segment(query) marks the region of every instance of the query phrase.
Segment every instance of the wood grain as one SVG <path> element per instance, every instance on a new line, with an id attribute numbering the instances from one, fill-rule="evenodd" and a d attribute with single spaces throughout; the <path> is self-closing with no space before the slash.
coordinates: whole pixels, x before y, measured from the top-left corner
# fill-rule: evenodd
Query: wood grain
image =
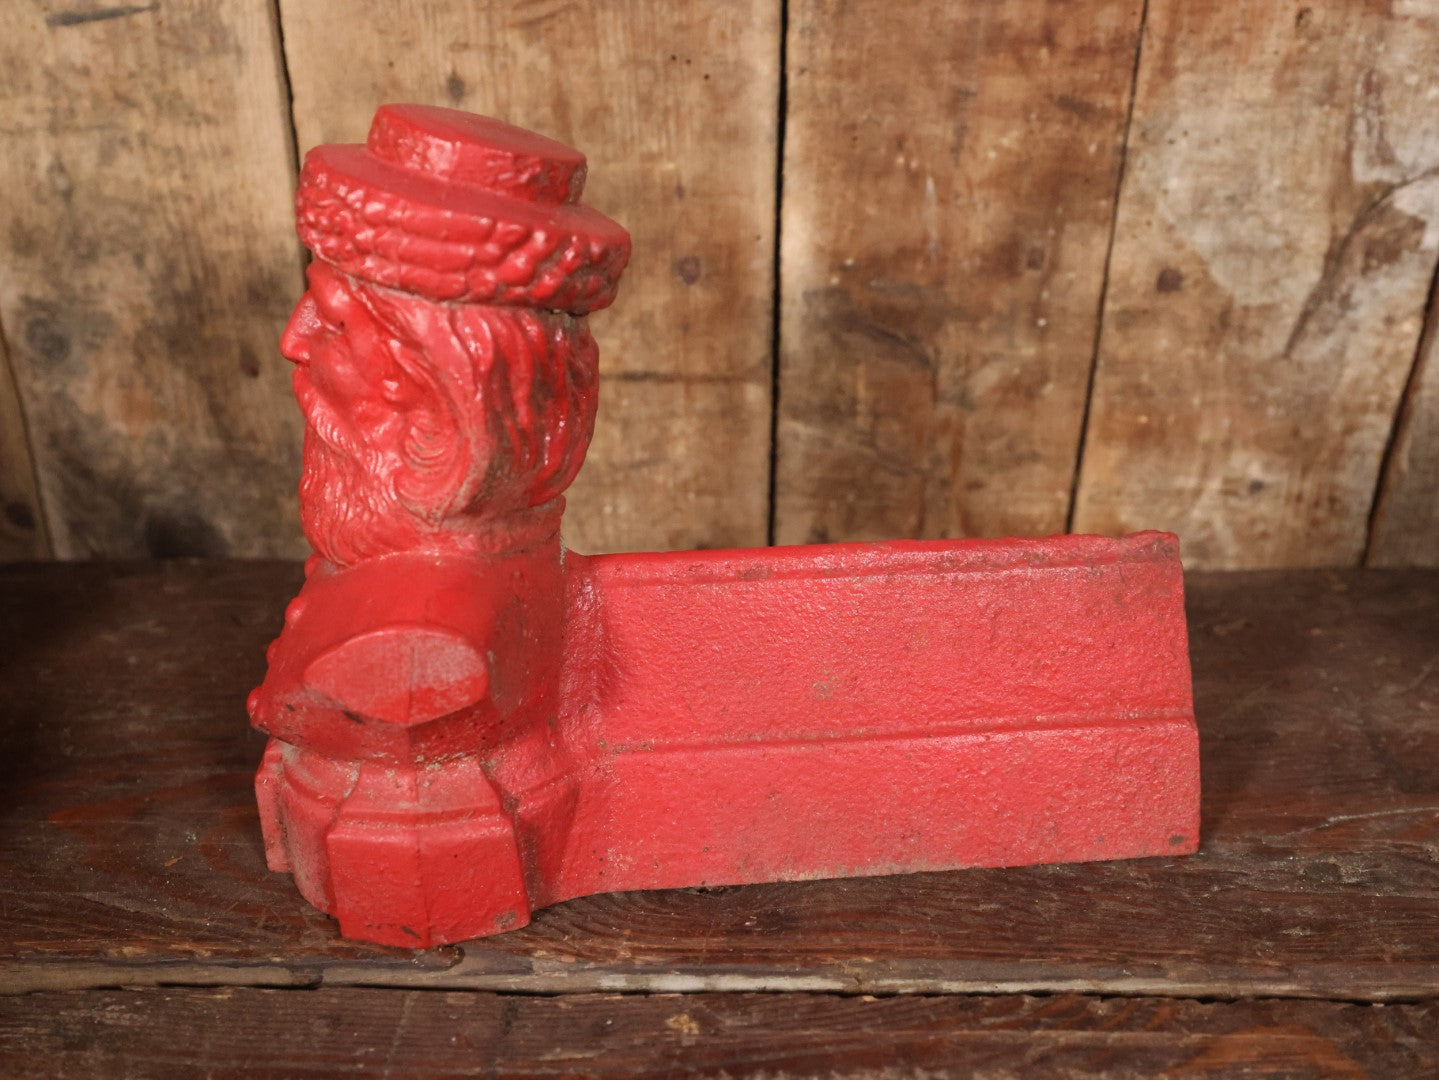
<path id="1" fill-rule="evenodd" d="M 28 426 L 49 530 L 58 557 L 300 554 L 295 493 L 301 423 L 275 343 L 301 283 L 291 217 L 292 164 L 273 14 L 266 3 L 224 4 L 212 0 L 182 5 L 10 4 L 0 9 L 0 101 L 7 144 L 0 162 L 0 187 L 12 195 L 0 202 L 0 310 Z"/>
<path id="2" fill-rule="evenodd" d="M 0 561 L 44 558 L 50 555 L 50 547 L 44 526 L 23 412 L 8 354 L 0 328 Z"/>
<path id="3" fill-rule="evenodd" d="M 377 103 L 406 100 L 464 108 L 534 129 L 581 148 L 591 161 L 585 200 L 632 231 L 634 256 L 616 307 L 591 319 L 601 350 L 601 407 L 594 444 L 569 500 L 566 541 L 583 551 L 763 544 L 767 525 L 774 198 L 780 6 L 770 0 L 673 4 L 657 0 L 580 4 L 535 0 L 460 5 L 440 0 L 355 4 L 339 19 L 329 3 L 283 0 L 281 7 L 300 146 L 363 139 Z"/>
<path id="4" fill-rule="evenodd" d="M 450 948 L 412 953 L 339 941 L 331 922 L 303 904 L 287 877 L 265 871 L 250 779 L 262 744 L 245 726 L 243 696 L 261 675 L 263 648 L 300 576 L 289 564 L 202 562 L 128 567 L 0 567 L 0 680 L 7 706 L 0 714 L 0 912 L 0 991 L 166 983 L 289 986 L 357 984 L 529 991 L 835 991 L 847 993 L 1029 992 L 1221 997 L 1268 996 L 1395 1000 L 1439 998 L 1439 593 L 1439 572 L 1371 571 L 1198 575 L 1190 581 L 1190 619 L 1204 785 L 1202 851 L 1195 857 L 597 896 L 545 909 L 523 930 Z"/>
<path id="5" fill-rule="evenodd" d="M 1142 527 L 1171 528 L 1183 537 L 1190 566 L 1353 566 L 1362 556 L 1379 469 L 1417 342 L 1439 242 L 1439 116 L 1422 73 L 1439 65 L 1439 12 L 1432 5 L 1248 4 L 1154 0 L 1149 6 L 1075 518 L 1078 531 L 1119 532 Z"/>
<path id="6" fill-rule="evenodd" d="M 1431 301 L 1429 321 L 1409 384 L 1375 508 L 1367 560 L 1370 565 L 1439 567 L 1439 308 Z"/>
<path id="7" fill-rule="evenodd" d="M 1137 0 L 1096 0 L 1060 7 L 1021 0 L 975 5 L 800 0 L 790 12 L 782 241 L 782 310 L 776 525 L 782 543 L 876 538 L 1054 533 L 1065 527 L 1088 380 L 1141 7 Z"/>
<path id="8" fill-rule="evenodd" d="M 165 989 L 39 994 L 0 1000 L 0 1067 L 7 1076 L 58 1079 L 104 1075 L 171 1077 L 389 1075 L 393 1069 L 410 1076 L 684 1076 L 884 1077 L 953 1074 L 979 1078 L 1251 1077 L 1429 1077 L 1439 1070 L 1439 1004 L 1375 1006 L 1295 1001 L 1200 1002 L 1076 997 L 860 997 L 800 994 L 512 996 L 357 989 L 312 991 Z"/>

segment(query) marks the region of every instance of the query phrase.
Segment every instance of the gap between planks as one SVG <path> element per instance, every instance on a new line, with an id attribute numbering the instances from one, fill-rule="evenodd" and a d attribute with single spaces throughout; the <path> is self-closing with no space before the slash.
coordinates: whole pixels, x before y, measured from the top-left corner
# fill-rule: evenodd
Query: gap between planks
<path id="1" fill-rule="evenodd" d="M 1149 12 L 1149 0 L 1143 0 L 1136 36 L 1128 99 L 1111 205 L 1109 232 L 1096 308 L 1092 348 L 1069 495 L 1069 504 L 1066 512 L 1064 533 L 1073 533 L 1078 503 L 1078 495 L 1090 423 L 1092 406 L 1096 385 L 1113 254 L 1116 242 L 1120 204 L 1129 150 L 1132 125 L 1142 61 L 1144 40 Z"/>
<path id="2" fill-rule="evenodd" d="M 294 103 L 294 94 L 289 55 L 286 50 L 284 27 L 280 0 L 270 0 L 270 13 L 277 71 L 280 77 L 289 136 L 292 186 L 297 185 L 302 157 L 300 150 Z M 310 257 L 308 249 L 301 247 L 302 270 L 308 266 Z"/>
<path id="3" fill-rule="evenodd" d="M 1371 567 L 1377 528 L 1385 509 L 1392 463 L 1406 426 L 1406 420 L 1416 398 L 1420 374 L 1425 364 L 1425 358 L 1439 329 L 1439 320 L 1436 316 L 1436 302 L 1439 298 L 1439 259 L 1436 260 L 1427 295 L 1421 327 L 1410 366 L 1396 405 L 1388 436 L 1381 457 L 1366 527 L 1365 543 L 1359 566 Z"/>
<path id="4" fill-rule="evenodd" d="M 1070 978 L 931 978 L 896 975 L 855 975 L 658 971 L 653 973 L 609 970 L 597 966 L 575 972 L 576 964 L 538 960 L 529 974 L 484 971 L 485 961 L 470 966 L 461 946 L 447 946 L 415 958 L 455 952 L 460 957 L 444 968 L 411 971 L 366 963 L 232 964 L 173 962 L 135 964 L 74 961 L 25 961 L 9 963 L 0 974 L 0 997 L 40 992 L 165 987 L 197 989 L 246 988 L 306 990 L 342 988 L 483 992 L 529 996 L 555 996 L 601 993 L 635 994 L 798 993 L 853 997 L 1073 995 L 1101 998 L 1158 998 L 1212 1002 L 1306 1000 L 1365 1005 L 1420 1003 L 1439 1000 L 1439 982 L 1432 978 L 1409 985 L 1394 982 L 1382 968 L 1357 979 L 1352 968 L 1339 964 L 1346 988 L 1316 986 L 1313 980 L 1257 979 L 1242 972 L 1217 972 L 1186 977 Z"/>
<path id="5" fill-rule="evenodd" d="M 767 496 L 766 546 L 775 546 L 777 537 L 780 396 L 781 392 L 782 298 L 782 244 L 784 196 L 785 142 L 788 107 L 788 76 L 789 0 L 781 0 L 779 16 L 779 44 L 776 107 L 776 126 L 774 184 L 774 220 L 772 244 L 770 361 L 771 365 L 768 485 Z"/>

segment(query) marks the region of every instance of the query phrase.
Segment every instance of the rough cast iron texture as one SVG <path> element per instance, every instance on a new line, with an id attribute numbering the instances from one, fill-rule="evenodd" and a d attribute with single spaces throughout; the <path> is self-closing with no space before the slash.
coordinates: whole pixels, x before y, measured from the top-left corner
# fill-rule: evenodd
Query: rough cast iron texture
<path id="1" fill-rule="evenodd" d="M 317 257 L 282 344 L 307 421 L 301 500 L 304 529 L 316 551 L 249 707 L 253 722 L 271 736 L 256 782 L 269 862 L 354 938 L 421 947 L 522 927 L 536 908 L 592 892 L 1186 853 L 1197 846 L 1199 780 L 1177 541 L 1170 534 L 869 544 L 585 557 L 561 548 L 562 500 L 589 443 L 597 404 L 596 349 L 584 316 L 612 301 L 630 249 L 624 229 L 580 203 L 586 164 L 578 151 L 498 122 L 434 107 L 383 106 L 365 146 L 321 146 L 307 156 L 296 198 L 300 235 Z"/>

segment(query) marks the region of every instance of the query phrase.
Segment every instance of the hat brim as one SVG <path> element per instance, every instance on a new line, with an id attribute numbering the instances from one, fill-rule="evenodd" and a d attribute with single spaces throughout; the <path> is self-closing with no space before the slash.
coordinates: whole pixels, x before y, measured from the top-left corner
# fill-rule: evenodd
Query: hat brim
<path id="1" fill-rule="evenodd" d="M 347 274 L 372 283 L 444 301 L 526 306 L 581 315 L 611 304 L 630 253 L 630 236 L 619 224 L 582 204 L 544 204 L 528 202 L 472 185 L 438 180 L 388 164 L 359 145 L 318 146 L 306 156 L 296 196 L 297 226 L 302 241 L 319 258 Z"/>

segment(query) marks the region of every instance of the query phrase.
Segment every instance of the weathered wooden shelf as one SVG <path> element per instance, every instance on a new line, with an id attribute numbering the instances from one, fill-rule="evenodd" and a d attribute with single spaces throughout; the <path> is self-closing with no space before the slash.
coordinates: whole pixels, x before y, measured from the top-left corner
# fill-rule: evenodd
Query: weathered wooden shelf
<path id="1" fill-rule="evenodd" d="M 398 1061 L 431 1074 L 474 1068 L 561 1074 L 642 1066 L 804 1072 L 963 1067 L 1106 1075 L 1236 1066 L 1290 1071 L 1348 1061 L 1379 1076 L 1424 1075 L 1439 1067 L 1439 572 L 1288 572 L 1192 575 L 1189 610 L 1205 784 L 1202 852 L 1188 858 L 596 896 L 544 911 L 523 931 L 416 953 L 348 943 L 263 861 L 250 781 L 263 741 L 246 727 L 243 703 L 299 570 L 289 563 L 0 566 L 0 867 L 0 1071 L 8 1075 L 91 1075 L 98 1061 L 128 1061 L 144 1075 L 270 1071 L 309 1076 L 338 1063 Z M 176 1035 L 197 1028 L 224 1032 L 204 1041 Z"/>

